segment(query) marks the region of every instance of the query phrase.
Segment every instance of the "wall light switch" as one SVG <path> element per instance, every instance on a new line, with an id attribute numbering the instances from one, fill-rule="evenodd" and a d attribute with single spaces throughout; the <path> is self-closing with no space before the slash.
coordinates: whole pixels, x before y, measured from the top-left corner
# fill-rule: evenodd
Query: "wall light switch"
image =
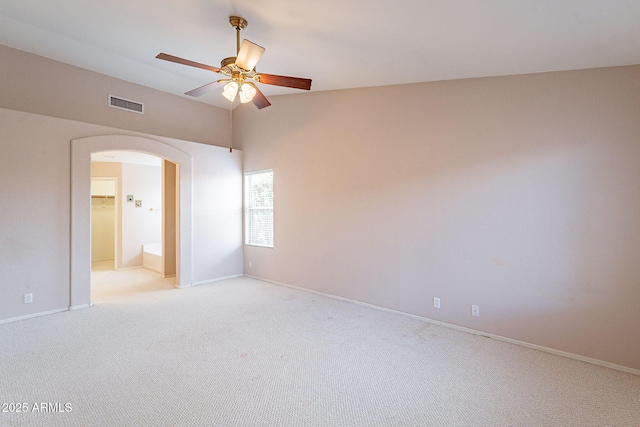
<path id="1" fill-rule="evenodd" d="M 134 200 L 134 196 L 132 195 L 127 195 L 127 202 L 133 202 Z"/>

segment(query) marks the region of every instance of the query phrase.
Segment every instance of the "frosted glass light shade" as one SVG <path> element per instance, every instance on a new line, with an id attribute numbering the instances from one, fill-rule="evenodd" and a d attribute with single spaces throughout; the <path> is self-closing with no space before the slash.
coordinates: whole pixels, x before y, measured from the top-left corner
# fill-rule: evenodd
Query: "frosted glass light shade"
<path id="1" fill-rule="evenodd" d="M 237 66 L 247 71 L 252 71 L 266 49 L 246 39 L 242 43 L 240 50 L 237 55 L 235 63 Z"/>
<path id="2" fill-rule="evenodd" d="M 241 103 L 246 103 L 252 101 L 257 92 L 255 88 L 252 84 L 251 84 L 246 83 L 241 86 L 240 91 L 240 99 Z"/>
<path id="3" fill-rule="evenodd" d="M 225 98 L 232 102 L 235 100 L 236 95 L 238 91 L 238 86 L 236 82 L 232 81 L 231 81 L 224 86 L 223 93 L 222 93 Z"/>

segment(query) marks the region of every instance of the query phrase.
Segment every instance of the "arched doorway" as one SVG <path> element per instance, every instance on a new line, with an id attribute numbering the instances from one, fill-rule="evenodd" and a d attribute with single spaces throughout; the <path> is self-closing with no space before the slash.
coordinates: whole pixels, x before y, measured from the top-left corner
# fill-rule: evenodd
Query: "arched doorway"
<path id="1" fill-rule="evenodd" d="M 192 192 L 191 183 L 192 169 L 191 156 L 172 146 L 162 142 L 142 137 L 119 135 L 106 135 L 71 140 L 71 258 L 70 309 L 89 307 L 91 302 L 90 280 L 91 274 L 90 239 L 91 235 L 90 218 L 90 206 L 88 202 L 90 195 L 91 169 L 91 153 L 112 150 L 127 150 L 138 151 L 162 157 L 178 165 L 179 183 L 179 204 L 176 237 L 177 241 L 176 268 L 176 283 L 178 287 L 190 286 L 192 281 L 191 260 L 192 260 L 191 209 Z"/>

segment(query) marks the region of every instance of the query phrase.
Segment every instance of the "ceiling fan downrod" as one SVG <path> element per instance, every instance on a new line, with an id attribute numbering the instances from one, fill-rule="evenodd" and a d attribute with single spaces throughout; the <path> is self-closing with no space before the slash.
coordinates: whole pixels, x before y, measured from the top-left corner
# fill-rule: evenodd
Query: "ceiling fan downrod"
<path id="1" fill-rule="evenodd" d="M 232 27 L 236 29 L 236 44 L 237 46 L 236 53 L 239 53 L 240 49 L 240 31 L 245 28 L 247 27 L 248 23 L 244 18 L 236 16 L 230 16 L 229 21 Z"/>

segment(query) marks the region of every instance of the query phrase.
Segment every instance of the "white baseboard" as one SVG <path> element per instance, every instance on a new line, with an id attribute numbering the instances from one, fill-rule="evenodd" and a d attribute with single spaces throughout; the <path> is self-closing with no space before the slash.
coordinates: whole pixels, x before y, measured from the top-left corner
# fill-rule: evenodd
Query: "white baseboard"
<path id="1" fill-rule="evenodd" d="M 226 276 L 224 277 L 206 280 L 204 281 L 194 282 L 190 284 L 182 285 L 178 286 L 179 289 L 187 288 L 189 287 L 207 284 L 221 281 L 240 277 L 245 276 L 242 274 L 238 274 L 236 275 Z"/>
<path id="2" fill-rule="evenodd" d="M 486 332 L 460 326 L 432 319 L 379 306 L 310 289 L 245 274 L 244 276 L 250 278 L 270 283 L 324 296 L 338 300 L 347 302 L 413 318 L 419 320 L 456 330 L 472 334 L 486 337 L 509 343 L 568 358 L 636 375 L 640 376 L 640 369 L 636 369 L 620 365 L 567 352 L 539 345 L 517 340 Z"/>
<path id="3" fill-rule="evenodd" d="M 84 304 L 75 306 L 71 306 L 69 307 L 69 311 L 77 310 L 82 309 L 88 308 L 93 306 L 93 303 L 87 303 L 89 304 Z"/>
<path id="4" fill-rule="evenodd" d="M 11 318 L 2 320 L 0 320 L 0 324 L 10 323 L 12 322 L 29 319 L 48 315 L 63 312 L 68 311 L 67 307 L 62 309 L 50 310 L 50 311 L 34 313 L 28 315 Z"/>

